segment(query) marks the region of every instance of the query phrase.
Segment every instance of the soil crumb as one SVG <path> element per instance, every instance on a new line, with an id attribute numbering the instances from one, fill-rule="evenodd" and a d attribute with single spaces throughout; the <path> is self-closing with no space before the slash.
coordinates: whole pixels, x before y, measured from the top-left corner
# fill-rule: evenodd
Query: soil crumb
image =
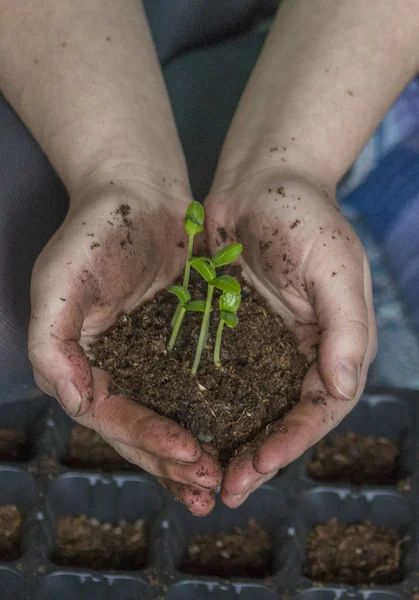
<path id="1" fill-rule="evenodd" d="M 112 569 L 135 570 L 141 569 L 145 567 L 147 542 L 143 519 L 131 524 L 121 519 L 117 525 L 109 523 L 101 523 L 96 519 L 82 515 L 78 517 L 65 517 L 58 520 L 57 527 L 56 552 L 53 561 L 60 565 L 87 568 L 97 570 Z"/>
<path id="2" fill-rule="evenodd" d="M 4 505 L 0 507 L 0 561 L 14 560 L 19 557 L 20 552 L 21 534 L 22 518 L 16 506 L 14 505 Z"/>
<path id="3" fill-rule="evenodd" d="M 350 431 L 345 433 L 333 433 L 322 440 L 316 445 L 312 458 L 307 468 L 308 475 L 316 480 L 328 482 L 344 482 L 359 485 L 395 485 L 400 477 L 400 453 L 398 445 L 394 440 L 384 437 L 376 437 L 368 435 L 359 435 Z"/>
<path id="4" fill-rule="evenodd" d="M 24 430 L 18 429 L 0 429 L 0 461 L 26 461 L 29 457 L 29 452 L 28 452 L 26 436 Z"/>
<path id="5" fill-rule="evenodd" d="M 318 525 L 308 533 L 304 574 L 311 579 L 321 582 L 337 582 L 351 585 L 376 584 L 391 584 L 400 581 L 403 575 L 401 563 L 402 559 L 402 541 L 394 530 L 383 526 L 374 525 L 368 521 L 348 525 L 337 521 L 337 519 L 331 519 L 328 523 Z"/>
<path id="6" fill-rule="evenodd" d="M 246 577 L 263 578 L 273 574 L 272 545 L 268 534 L 255 520 L 250 520 L 247 527 L 243 528 L 236 527 L 233 531 L 196 535 L 189 539 L 186 554 L 180 570 L 189 574 L 204 576 L 213 576 L 225 578 L 238 577 Z"/>
<path id="7" fill-rule="evenodd" d="M 89 469 L 97 469 L 105 472 L 109 472 L 121 470 L 137 470 L 140 468 L 135 465 L 130 463 L 124 459 L 96 432 L 81 425 L 76 424 L 72 428 L 66 457 L 64 459 L 64 464 L 72 468 Z"/>
<path id="8" fill-rule="evenodd" d="M 112 392 L 124 394 L 183 425 L 200 441 L 212 444 L 218 451 L 221 462 L 227 462 L 236 449 L 251 439 L 270 422 L 281 418 L 298 402 L 303 378 L 307 369 L 306 360 L 298 352 L 295 338 L 286 328 L 281 318 L 272 312 L 265 301 L 242 281 L 242 303 L 238 312 L 239 324 L 234 330 L 224 326 L 221 350 L 222 368 L 217 368 L 213 361 L 214 340 L 219 320 L 218 301 L 219 293 L 215 293 L 208 339 L 202 355 L 201 363 L 196 378 L 191 373 L 202 317 L 201 313 L 186 313 L 175 348 L 170 354 L 166 349 L 171 332 L 170 323 L 176 308 L 176 298 L 164 291 L 158 294 L 155 299 L 130 316 L 122 316 L 113 330 L 97 339 L 90 348 L 92 364 L 105 370 L 113 376 Z M 206 297 L 205 283 L 193 272 L 190 287 L 192 298 L 201 299 Z M 230 274 L 239 275 L 240 270 L 230 269 Z"/>

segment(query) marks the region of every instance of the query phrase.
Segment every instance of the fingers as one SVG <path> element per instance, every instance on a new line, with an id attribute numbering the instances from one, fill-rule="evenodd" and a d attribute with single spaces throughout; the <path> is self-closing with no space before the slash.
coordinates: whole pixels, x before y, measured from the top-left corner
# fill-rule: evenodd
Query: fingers
<path id="1" fill-rule="evenodd" d="M 327 267 L 318 272 L 318 276 L 313 278 L 315 291 L 314 300 L 314 308 L 319 324 L 321 332 L 319 351 L 319 369 L 328 391 L 333 396 L 349 400 L 359 397 L 362 387 L 361 371 L 366 360 L 368 367 L 375 352 L 376 335 L 369 267 L 365 257 L 358 259 L 349 252 L 326 260 Z"/>
<path id="2" fill-rule="evenodd" d="M 78 422 L 95 430 L 112 444 L 117 443 L 137 449 L 160 458 L 189 463 L 195 463 L 201 458 L 202 450 L 199 444 L 190 433 L 168 418 L 160 416 L 148 408 L 121 395 L 114 396 L 109 393 L 110 376 L 99 368 L 92 368 L 94 380 L 93 393 L 93 401 L 84 412 L 77 417 Z"/>
<path id="3" fill-rule="evenodd" d="M 310 368 L 304 380 L 300 402 L 283 420 L 270 426 L 255 439 L 245 451 L 232 461 L 228 468 L 223 482 L 222 499 L 228 506 L 235 507 L 240 505 L 247 497 L 253 491 L 263 483 L 275 476 L 278 471 L 297 459 L 310 447 L 316 443 L 341 421 L 353 407 L 355 402 L 349 402 L 339 397 L 332 397 L 327 391 L 323 383 L 316 362 Z M 366 375 L 366 371 L 361 375 L 364 380 Z"/>
<path id="4" fill-rule="evenodd" d="M 92 395 L 92 375 L 89 363 L 82 348 L 78 343 L 85 315 L 91 305 L 92 289 L 91 285 L 82 286 L 73 281 L 66 265 L 58 257 L 55 263 L 43 265 L 41 258 L 34 270 L 31 288 L 32 313 L 29 334 L 28 352 L 35 372 L 35 378 L 44 391 L 59 397 L 61 403 L 70 415 L 75 416 L 87 411 Z"/>
<path id="5" fill-rule="evenodd" d="M 156 477 L 161 484 L 173 494 L 174 498 L 184 503 L 190 511 L 197 516 L 205 516 L 211 512 L 215 504 L 215 491 L 220 485 L 222 476 L 221 471 L 213 459 L 205 453 L 195 465 L 183 465 L 164 460 L 137 449 L 116 442 L 111 444 L 119 454 L 129 461 L 135 464 Z"/>
<path id="6" fill-rule="evenodd" d="M 205 490 L 212 490 L 216 489 L 220 486 L 222 477 L 221 470 L 215 461 L 207 454 L 203 453 L 200 459 L 194 464 L 184 464 L 173 461 L 152 455 L 137 448 L 109 440 L 107 440 L 118 453 L 130 462 L 140 467 L 152 475 L 181 484 L 194 485 Z"/>
<path id="7" fill-rule="evenodd" d="M 355 403 L 346 401 L 338 397 L 332 397 L 327 391 L 320 376 L 316 362 L 310 368 L 304 379 L 300 401 L 296 407 L 290 411 L 282 421 L 275 431 L 253 456 L 253 465 L 258 473 L 266 474 L 281 469 L 298 458 L 310 447 L 316 443 L 338 424 L 352 409 Z"/>
<path id="8" fill-rule="evenodd" d="M 185 485 L 167 480 L 159 478 L 160 483 L 167 489 L 171 491 L 175 499 L 180 501 L 196 516 L 206 516 L 212 511 L 215 505 L 215 493 L 211 490 L 203 490 L 195 486 Z"/>

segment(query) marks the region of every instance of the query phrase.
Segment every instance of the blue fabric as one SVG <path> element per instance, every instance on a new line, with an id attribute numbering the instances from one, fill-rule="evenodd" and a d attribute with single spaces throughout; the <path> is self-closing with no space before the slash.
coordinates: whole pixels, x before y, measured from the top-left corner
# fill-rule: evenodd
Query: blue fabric
<path id="1" fill-rule="evenodd" d="M 379 345 L 378 356 L 370 372 L 369 381 L 378 384 L 419 388 L 419 126 L 419 83 L 415 79 L 403 92 L 357 159 L 339 190 L 340 201 L 346 215 L 354 227 L 365 247 L 371 266 L 373 282 L 374 303 L 377 317 Z"/>

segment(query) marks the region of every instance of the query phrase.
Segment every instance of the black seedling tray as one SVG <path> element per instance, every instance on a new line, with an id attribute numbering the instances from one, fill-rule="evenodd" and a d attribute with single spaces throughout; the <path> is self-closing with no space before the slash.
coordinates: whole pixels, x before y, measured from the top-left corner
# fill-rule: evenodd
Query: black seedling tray
<path id="1" fill-rule="evenodd" d="M 242 507 L 232 511 L 219 502 L 211 515 L 204 518 L 194 517 L 150 476 L 138 471 L 114 473 L 70 469 L 64 465 L 72 422 L 55 401 L 46 398 L 0 406 L 0 428 L 21 428 L 28 432 L 28 442 L 20 461 L 0 462 L 0 505 L 16 504 L 24 518 L 21 554 L 16 561 L 0 562 L 0 589 L 3 600 L 260 600 L 408 600 L 419 587 L 419 448 L 417 405 L 419 393 L 402 390 L 375 389 L 364 395 L 357 407 L 339 426 L 338 430 L 396 438 L 402 449 L 401 478 L 409 478 L 408 492 L 398 491 L 397 487 L 334 485 L 313 481 L 305 472 L 312 450 L 251 496 Z M 356 588 L 340 584 L 318 585 L 303 576 L 307 532 L 317 523 L 324 522 L 333 517 L 347 523 L 369 520 L 395 529 L 404 539 L 403 580 L 396 585 Z M 114 522 L 144 519 L 149 541 L 145 569 L 129 572 L 63 568 L 54 563 L 56 523 L 61 516 L 77 516 L 81 514 L 102 521 Z M 272 574 L 264 580 L 189 576 L 179 570 L 188 540 L 194 534 L 232 530 L 236 526 L 246 526 L 250 519 L 255 519 L 271 536 L 273 543 Z"/>

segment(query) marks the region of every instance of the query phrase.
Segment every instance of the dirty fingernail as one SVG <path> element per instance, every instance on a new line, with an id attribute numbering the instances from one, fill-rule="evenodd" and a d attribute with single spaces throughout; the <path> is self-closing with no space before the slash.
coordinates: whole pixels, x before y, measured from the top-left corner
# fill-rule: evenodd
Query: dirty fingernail
<path id="1" fill-rule="evenodd" d="M 81 398 L 80 394 L 77 389 L 71 381 L 66 379 L 60 379 L 54 383 L 54 387 L 59 401 L 65 410 L 73 417 L 77 417 L 81 409 Z"/>
<path id="2" fill-rule="evenodd" d="M 358 368 L 355 362 L 351 360 L 346 360 L 338 364 L 335 375 L 335 385 L 340 394 L 350 401 L 354 399 L 358 388 L 359 374 Z"/>

